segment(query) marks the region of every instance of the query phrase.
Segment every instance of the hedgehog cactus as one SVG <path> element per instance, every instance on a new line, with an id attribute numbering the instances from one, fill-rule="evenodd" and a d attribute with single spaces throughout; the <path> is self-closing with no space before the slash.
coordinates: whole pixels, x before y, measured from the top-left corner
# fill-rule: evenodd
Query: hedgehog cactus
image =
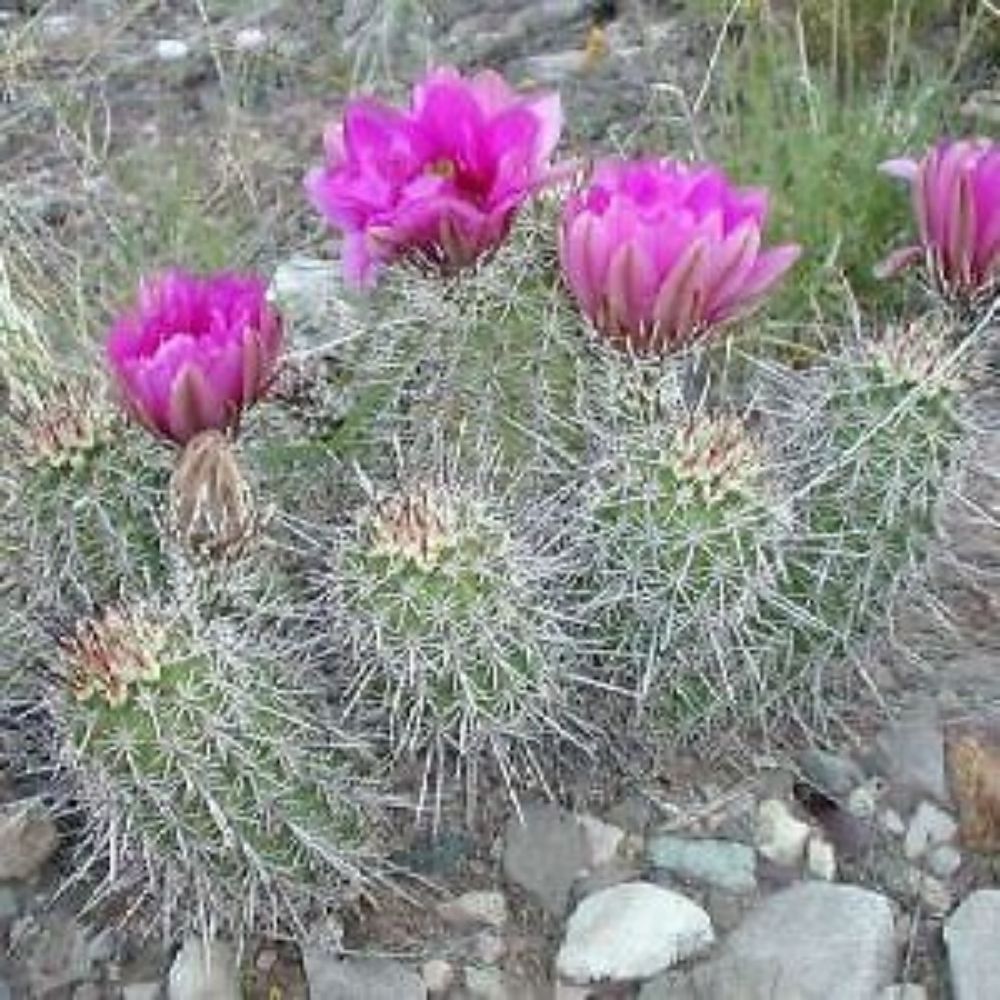
<path id="1" fill-rule="evenodd" d="M 860 352 L 839 358 L 831 368 L 829 389 L 817 412 L 820 450 L 802 497 L 803 536 L 788 568 L 794 603 L 803 608 L 829 636 L 848 637 L 877 615 L 902 577 L 920 563 L 933 536 L 935 507 L 955 463 L 961 428 L 959 412 L 961 385 L 958 350 L 939 319 L 927 319 L 888 329 L 882 336 L 862 346 Z"/>
<path id="2" fill-rule="evenodd" d="M 636 735 L 676 739 L 803 714 L 829 694 L 828 675 L 852 654 L 934 543 L 937 502 L 960 467 L 963 402 L 977 346 L 946 322 L 922 318 L 798 372 L 735 345 L 739 326 L 793 270 L 800 247 L 766 239 L 767 192 L 738 186 L 715 167 L 668 160 L 605 160 L 571 192 L 555 156 L 560 120 L 556 97 L 519 95 L 498 77 L 433 70 L 405 110 L 355 99 L 328 133 L 326 164 L 310 176 L 312 200 L 344 236 L 346 277 L 372 292 L 366 302 L 346 290 L 337 312 L 311 318 L 324 344 L 283 357 L 287 337 L 303 330 L 272 307 L 260 277 L 175 270 L 143 283 L 134 306 L 113 324 L 103 352 L 119 411 L 85 378 L 60 379 L 53 351 L 10 303 L 0 274 L 0 429 L 8 460 L 0 471 L 0 595 L 0 664 L 4 703 L 35 704 L 47 747 L 60 746 L 71 798 L 90 818 L 89 850 L 106 861 L 108 892 L 124 888 L 205 930 L 299 929 L 308 913 L 379 868 L 372 858 L 379 803 L 368 791 L 376 774 L 439 819 L 462 778 L 470 818 L 484 770 L 515 795 L 529 783 L 549 788 L 554 750 L 583 732 L 615 741 L 621 732 L 598 727 L 624 703 L 644 710 Z M 995 148 L 963 142 L 891 168 L 915 182 L 921 243 L 893 263 L 924 258 L 942 294 L 972 317 L 996 289 Z M 353 523 L 345 467 L 388 481 L 401 454 L 418 457 L 398 488 L 381 495 L 363 484 L 368 504 Z M 68 632 L 53 687 L 38 680 L 55 629 Z"/>
<path id="3" fill-rule="evenodd" d="M 446 766 L 455 760 L 473 785 L 479 756 L 490 755 L 509 781 L 519 748 L 531 760 L 531 745 L 545 733 L 556 705 L 556 684 L 565 640 L 546 585 L 553 567 L 518 535 L 516 527 L 474 489 L 434 477 L 372 503 L 355 531 L 341 543 L 329 581 L 337 616 L 331 628 L 345 639 L 353 673 L 348 693 L 348 715 L 383 720 L 394 754 L 424 758 L 426 780 L 442 777 Z"/>
<path id="4" fill-rule="evenodd" d="M 258 927 L 294 929 L 308 901 L 325 902 L 329 893 L 364 878 L 367 830 L 359 776 L 367 765 L 357 747 L 333 742 L 315 710 L 322 698 L 296 682 L 292 661 L 236 638 L 219 622 L 207 629 L 145 606 L 112 607 L 80 623 L 65 641 L 49 708 L 65 739 L 65 762 L 93 823 L 87 849 L 105 861 L 110 891 L 128 890 L 137 909 L 144 902 L 163 908 L 164 915 L 242 934 Z M 352 765 L 350 791 L 343 774 Z"/>
<path id="5" fill-rule="evenodd" d="M 6 453 L 14 459 L 4 474 L 3 508 L 0 512 L 0 546 L 17 556 L 32 584 L 32 600 L 58 606 L 76 594 L 110 600 L 124 587 L 147 584 L 162 574 L 158 518 L 158 491 L 166 473 L 158 460 L 123 426 L 98 387 L 87 377 L 56 379 L 47 391 L 23 397 L 0 424 Z"/>
<path id="6" fill-rule="evenodd" d="M 594 618 L 599 634 L 595 641 L 609 647 L 613 663 L 624 664 L 625 682 L 641 701 L 668 691 L 683 702 L 693 687 L 717 689 L 724 698 L 733 690 L 724 653 L 711 660 L 701 652 L 716 649 L 728 630 L 737 628 L 773 575 L 771 547 L 782 532 L 781 507 L 766 476 L 767 460 L 761 446 L 739 415 L 681 409 L 669 419 L 636 426 L 629 434 L 616 436 L 610 456 L 596 469 L 588 502 L 590 529 L 586 536 L 590 559 L 589 581 L 599 613 Z"/>

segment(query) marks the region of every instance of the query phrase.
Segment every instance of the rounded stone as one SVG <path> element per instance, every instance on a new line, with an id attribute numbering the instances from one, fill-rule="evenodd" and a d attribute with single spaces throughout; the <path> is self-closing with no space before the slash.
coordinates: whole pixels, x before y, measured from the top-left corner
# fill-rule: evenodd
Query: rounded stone
<path id="1" fill-rule="evenodd" d="M 708 948 L 714 940 L 711 918 L 701 907 L 680 893 L 643 882 L 631 882 L 608 888 L 584 899 L 569 918 L 563 943 L 557 956 L 556 965 L 559 975 L 572 982 L 587 983 L 606 980 L 616 982 L 646 979 Z"/>

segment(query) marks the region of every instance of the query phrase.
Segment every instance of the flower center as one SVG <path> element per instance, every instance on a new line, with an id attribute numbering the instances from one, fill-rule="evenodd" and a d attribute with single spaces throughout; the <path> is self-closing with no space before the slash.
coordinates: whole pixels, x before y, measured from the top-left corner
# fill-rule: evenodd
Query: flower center
<path id="1" fill-rule="evenodd" d="M 425 168 L 424 172 L 430 175 L 442 177 L 449 180 L 453 180 L 458 172 L 456 164 L 452 159 L 446 157 L 442 157 L 430 162 Z"/>

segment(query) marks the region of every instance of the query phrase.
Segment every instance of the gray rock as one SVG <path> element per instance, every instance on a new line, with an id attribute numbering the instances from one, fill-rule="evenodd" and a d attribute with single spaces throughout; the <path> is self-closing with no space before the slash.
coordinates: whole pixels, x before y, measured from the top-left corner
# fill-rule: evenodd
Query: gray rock
<path id="1" fill-rule="evenodd" d="M 708 948 L 715 940 L 710 917 L 702 908 L 680 893 L 643 882 L 632 882 L 612 887 L 590 896 L 579 905 L 568 920 L 564 940 L 556 959 L 556 968 L 562 978 L 579 983 L 608 981 L 621 982 L 648 978 Z"/>
<path id="2" fill-rule="evenodd" d="M 588 868 L 602 868 L 613 864 L 617 859 L 626 835 L 624 830 L 617 826 L 607 823 L 596 817 L 588 815 L 582 815 L 577 818 L 586 839 L 588 858 Z"/>
<path id="3" fill-rule="evenodd" d="M 507 879 L 529 892 L 552 916 L 560 917 L 564 914 L 572 885 L 577 876 L 586 868 L 589 860 L 588 842 L 585 832 L 573 815 L 553 805 L 545 804 L 528 804 L 523 808 L 521 817 L 515 814 L 507 823 L 504 838 L 503 867 Z"/>
<path id="4" fill-rule="evenodd" d="M 958 871 L 962 864 L 962 856 L 959 850 L 950 844 L 943 844 L 931 849 L 926 859 L 927 866 L 934 875 L 942 879 L 950 879 Z"/>
<path id="5" fill-rule="evenodd" d="M 515 1000 L 515 995 L 510 992 L 503 972 L 495 968 L 483 968 L 469 965 L 465 970 L 465 983 L 467 992 L 472 1000 Z"/>
<path id="6" fill-rule="evenodd" d="M 40 996 L 48 995 L 86 978 L 90 971 L 87 937 L 79 924 L 64 914 L 57 912 L 47 915 L 42 923 L 30 931 L 31 945 L 26 964 L 30 984 L 35 993 Z"/>
<path id="7" fill-rule="evenodd" d="M 915 860 L 923 856 L 927 851 L 936 846 L 951 841 L 957 832 L 957 824 L 951 816 L 938 807 L 927 801 L 922 801 L 910 821 L 904 841 L 904 853 L 908 859 Z"/>
<path id="8" fill-rule="evenodd" d="M 296 346 L 318 351 L 330 349 L 359 332 L 363 327 L 360 307 L 346 291 L 338 262 L 298 255 L 277 264 L 268 292 L 268 298 L 276 302 L 291 323 Z"/>
<path id="9" fill-rule="evenodd" d="M 378 958 L 342 958 L 324 951 L 307 948 L 302 956 L 311 996 L 325 1000 L 425 1000 L 428 992 L 421 975 L 397 962 Z"/>
<path id="10" fill-rule="evenodd" d="M 13 1000 L 13 994 L 9 985 L 3 978 L 0 978 L 0 1000 Z"/>
<path id="11" fill-rule="evenodd" d="M 18 895 L 13 887 L 5 885 L 0 885 L 0 920 L 10 920 L 16 917 L 20 911 L 20 903 Z"/>
<path id="12" fill-rule="evenodd" d="M 647 848 L 648 861 L 654 866 L 683 877 L 703 882 L 733 892 L 753 892 L 756 888 L 756 859 L 754 850 L 745 844 L 715 839 L 689 839 L 667 834 L 652 837 Z"/>
<path id="13" fill-rule="evenodd" d="M 894 984 L 885 988 L 879 996 L 879 1000 L 927 1000 L 927 991 L 922 985 L 914 984 Z"/>
<path id="14" fill-rule="evenodd" d="M 507 902 L 503 893 L 496 891 L 471 891 L 438 905 L 438 912 L 445 921 L 456 926 L 486 926 L 499 929 L 504 927 L 508 918 Z"/>
<path id="15" fill-rule="evenodd" d="M 653 978 L 643 984 L 638 994 L 637 1000 L 706 1000 L 703 994 L 699 994 L 690 972 L 670 971 Z"/>
<path id="16" fill-rule="evenodd" d="M 159 1000 L 161 993 L 161 987 L 159 983 L 155 982 L 148 983 L 135 983 L 126 985 L 122 987 L 122 1000 Z"/>
<path id="17" fill-rule="evenodd" d="M 834 798 L 843 798 L 864 781 L 865 777 L 864 773 L 857 763 L 847 757 L 816 748 L 803 752 L 798 761 L 804 776 L 819 790 Z"/>
<path id="18" fill-rule="evenodd" d="M 974 891 L 947 920 L 944 927 L 944 938 L 947 950 L 951 982 L 955 1000 L 987 1000 L 997 995 L 997 986 L 1000 982 L 1000 889 Z"/>
<path id="19" fill-rule="evenodd" d="M 894 979 L 896 961 L 892 905 L 882 895 L 859 887 L 812 882 L 799 884 L 775 894 L 754 910 L 726 941 L 718 957 L 693 972 L 696 996 L 724 1000 L 874 1000 L 880 990 Z"/>
<path id="20" fill-rule="evenodd" d="M 58 836 L 53 820 L 36 803 L 16 802 L 0 808 L 0 881 L 29 879 L 37 873 L 55 851 L 58 841 Z"/>
<path id="21" fill-rule="evenodd" d="M 209 941 L 207 947 L 200 937 L 190 936 L 185 939 L 182 947 L 171 965 L 168 982 L 168 1000 L 241 1000 L 242 995 L 239 972 L 234 952 L 229 944 L 220 940 Z"/>
<path id="22" fill-rule="evenodd" d="M 896 723 L 884 731 L 877 740 L 877 748 L 881 766 L 890 781 L 931 797 L 942 803 L 949 801 L 945 767 L 944 740 L 936 706 L 928 701 L 902 715 Z"/>

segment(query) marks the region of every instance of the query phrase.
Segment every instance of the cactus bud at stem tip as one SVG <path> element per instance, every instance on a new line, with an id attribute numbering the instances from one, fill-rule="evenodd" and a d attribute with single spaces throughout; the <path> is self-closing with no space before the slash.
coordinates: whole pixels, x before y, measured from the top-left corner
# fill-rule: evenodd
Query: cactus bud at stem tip
<path id="1" fill-rule="evenodd" d="M 187 551 L 200 558 L 221 561 L 239 557 L 258 532 L 261 520 L 256 508 L 252 491 L 241 470 L 231 446 L 223 434 L 213 429 L 195 436 L 183 449 L 170 482 L 170 524 L 173 535 Z"/>

